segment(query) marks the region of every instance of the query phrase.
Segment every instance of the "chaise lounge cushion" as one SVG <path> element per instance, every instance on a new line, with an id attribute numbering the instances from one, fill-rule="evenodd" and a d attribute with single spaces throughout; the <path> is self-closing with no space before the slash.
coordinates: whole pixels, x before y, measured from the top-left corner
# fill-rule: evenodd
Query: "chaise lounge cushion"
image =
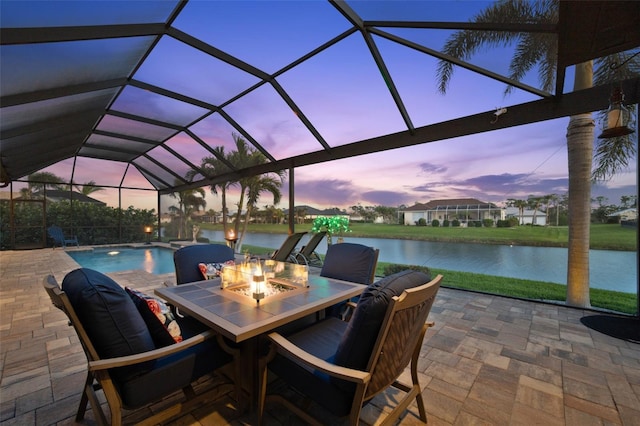
<path id="1" fill-rule="evenodd" d="M 366 369 L 368 363 L 388 306 L 392 297 L 401 295 L 404 290 L 422 285 L 430 281 L 430 276 L 420 271 L 406 270 L 386 277 L 368 286 L 361 295 L 356 308 L 338 346 L 335 356 L 336 365 L 362 370 Z M 343 387 L 347 383 L 335 379 L 336 385 Z"/>
<path id="2" fill-rule="evenodd" d="M 101 358 L 111 358 L 135 354 L 155 349 L 155 344 L 146 324 L 134 303 L 124 289 L 109 277 L 97 271 L 85 268 L 79 268 L 66 275 L 62 283 L 62 289 L 67 295 L 74 309 L 97 351 Z M 117 375 L 124 380 L 136 375 L 143 374 L 152 367 L 154 363 L 151 362 L 128 369 L 118 369 Z"/>

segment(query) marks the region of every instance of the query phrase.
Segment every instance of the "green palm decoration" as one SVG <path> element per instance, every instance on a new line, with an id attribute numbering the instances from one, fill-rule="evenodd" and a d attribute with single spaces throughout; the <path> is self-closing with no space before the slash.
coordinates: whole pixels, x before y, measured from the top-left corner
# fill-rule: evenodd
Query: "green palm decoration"
<path id="1" fill-rule="evenodd" d="M 343 233 L 352 232 L 349 226 L 349 218 L 342 216 L 333 216 L 329 217 L 323 216 L 318 216 L 313 223 L 311 231 L 315 233 L 323 231 L 327 231 L 327 242 L 330 246 L 332 243 L 332 235 L 338 235 L 341 237 Z"/>

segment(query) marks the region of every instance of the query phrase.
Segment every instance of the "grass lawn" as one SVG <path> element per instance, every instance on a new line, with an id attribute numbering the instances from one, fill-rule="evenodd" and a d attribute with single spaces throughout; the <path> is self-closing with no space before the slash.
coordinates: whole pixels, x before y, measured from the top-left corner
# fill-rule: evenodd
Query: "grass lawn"
<path id="1" fill-rule="evenodd" d="M 566 286 L 561 284 L 512 278 L 493 276 L 488 275 L 430 268 L 432 276 L 442 274 L 444 278 L 441 286 L 453 288 L 531 300 L 563 303 L 566 299 Z M 590 292 L 591 304 L 593 308 L 603 309 L 633 315 L 637 314 L 637 302 L 635 294 L 591 288 Z M 388 271 L 384 271 L 391 264 L 379 262 L 377 272 L 381 276 L 386 275 Z M 409 265 L 402 265 L 403 268 L 416 268 Z M 392 268 L 398 268 L 397 264 Z"/>

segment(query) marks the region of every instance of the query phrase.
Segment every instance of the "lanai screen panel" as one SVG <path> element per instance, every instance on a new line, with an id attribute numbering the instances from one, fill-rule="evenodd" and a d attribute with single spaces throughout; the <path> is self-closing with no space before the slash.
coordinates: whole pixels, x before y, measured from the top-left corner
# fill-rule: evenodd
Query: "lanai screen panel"
<path id="1" fill-rule="evenodd" d="M 471 27 L 474 16 L 492 2 L 464 1 L 339 1 L 335 2 L 221 1 L 55 2 L 7 1 L 0 3 L 1 104 L 0 145 L 3 156 L 3 179 L 14 180 L 76 155 L 124 161 L 139 166 L 158 188 L 164 188 L 161 164 L 146 164 L 149 151 L 184 134 L 205 149 L 194 156 L 168 149 L 161 159 L 171 164 L 185 164 L 193 170 L 178 170 L 198 175 L 197 164 L 214 150 L 234 148 L 231 132 L 243 138 L 279 170 L 434 141 L 427 126 L 442 124 L 435 140 L 491 131 L 490 123 L 478 122 L 468 100 L 481 97 L 486 103 L 485 114 L 500 106 L 505 85 L 515 88 L 508 101 L 515 105 L 564 94 L 572 64 L 639 46 L 640 7 L 637 2 L 561 2 L 557 14 L 547 26 L 520 22 L 491 22 L 478 30 L 522 32 L 549 40 L 550 46 L 557 46 L 557 92 L 540 88 L 536 74 L 528 73 L 511 82 L 506 76 L 514 45 L 500 47 L 504 60 L 489 62 L 483 54 L 468 58 L 446 58 L 441 52 L 444 40 L 458 30 Z M 440 58 L 454 61 L 457 74 L 464 74 L 467 87 L 458 80 L 440 101 L 426 101 L 436 90 L 434 70 Z M 519 125 L 571 115 L 571 107 L 558 97 L 561 109 L 548 116 L 542 106 L 510 125 Z M 606 96 L 591 96 L 577 103 L 590 111 L 606 108 Z M 448 120 L 462 118 L 469 131 L 459 132 L 460 126 L 446 127 Z M 120 140 L 134 142 L 123 149 Z M 22 155 L 25 146 L 33 155 Z M 425 77 L 416 83 L 416 75 Z"/>

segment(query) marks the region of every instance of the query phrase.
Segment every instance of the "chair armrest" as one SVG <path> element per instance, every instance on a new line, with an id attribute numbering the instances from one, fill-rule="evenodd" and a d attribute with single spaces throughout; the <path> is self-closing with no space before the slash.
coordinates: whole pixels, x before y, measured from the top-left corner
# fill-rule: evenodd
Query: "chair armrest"
<path id="1" fill-rule="evenodd" d="M 273 332 L 268 335 L 273 344 L 277 347 L 276 351 L 288 358 L 295 360 L 308 366 L 321 371 L 333 377 L 356 383 L 368 383 L 371 377 L 370 373 L 354 369 L 339 366 L 332 364 L 309 353 L 300 348 L 288 340 L 277 332 Z"/>
<path id="2" fill-rule="evenodd" d="M 344 311 L 341 316 L 341 320 L 347 322 L 349 322 L 357 306 L 357 303 L 350 300 L 349 300 L 345 303 L 345 307 Z"/>
<path id="3" fill-rule="evenodd" d="M 114 358 L 104 359 L 89 362 L 88 370 L 92 371 L 96 371 L 138 364 L 144 362 L 161 358 L 184 350 L 201 343 L 208 339 L 217 336 L 214 330 L 207 330 L 181 342 L 142 353 Z"/>

